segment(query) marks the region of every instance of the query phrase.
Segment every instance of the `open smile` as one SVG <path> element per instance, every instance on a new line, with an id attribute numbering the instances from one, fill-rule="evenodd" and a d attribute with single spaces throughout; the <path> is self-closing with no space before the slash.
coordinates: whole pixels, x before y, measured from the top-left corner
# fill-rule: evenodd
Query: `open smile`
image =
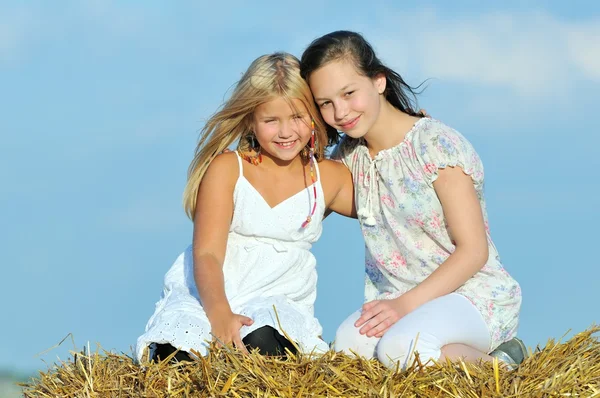
<path id="1" fill-rule="evenodd" d="M 293 140 L 295 141 L 278 142 L 274 142 L 274 143 L 278 148 L 285 149 L 292 149 L 298 141 L 299 140 Z"/>

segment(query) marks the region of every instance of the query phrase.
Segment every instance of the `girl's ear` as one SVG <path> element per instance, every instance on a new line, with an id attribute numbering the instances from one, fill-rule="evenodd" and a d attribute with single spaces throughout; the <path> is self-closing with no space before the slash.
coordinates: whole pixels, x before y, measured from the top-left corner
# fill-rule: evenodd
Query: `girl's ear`
<path id="1" fill-rule="evenodd" d="M 378 73 L 374 78 L 374 82 L 375 86 L 377 89 L 379 94 L 383 94 L 385 91 L 387 82 L 385 73 Z"/>

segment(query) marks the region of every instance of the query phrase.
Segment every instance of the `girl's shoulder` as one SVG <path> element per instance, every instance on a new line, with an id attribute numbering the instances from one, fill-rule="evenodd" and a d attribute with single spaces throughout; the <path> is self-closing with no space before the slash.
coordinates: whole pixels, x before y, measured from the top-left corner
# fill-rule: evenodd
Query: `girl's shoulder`
<path id="1" fill-rule="evenodd" d="M 235 152 L 226 152 L 216 156 L 210 163 L 207 169 L 207 175 L 210 175 L 210 178 L 220 179 L 224 183 L 230 183 L 235 184 L 238 178 L 241 174 L 241 165 L 238 156 Z"/>
<path id="2" fill-rule="evenodd" d="M 343 162 L 327 159 L 323 159 L 319 164 L 321 183 L 323 187 L 329 189 L 329 188 L 337 190 L 339 188 L 344 187 L 347 183 L 351 184 L 352 176 L 348 167 Z"/>
<path id="3" fill-rule="evenodd" d="M 476 151 L 468 139 L 455 129 L 438 120 L 429 118 L 425 118 L 418 121 L 413 128 L 407 135 L 404 141 L 408 143 L 417 156 L 431 157 L 466 156 L 472 156 L 476 155 Z"/>
<path id="4" fill-rule="evenodd" d="M 235 165 L 235 170 L 239 170 L 239 157 L 235 151 L 228 151 L 230 152 L 225 152 L 217 155 L 212 161 L 208 167 L 215 167 L 221 169 L 221 168 L 232 169 Z"/>
<path id="5" fill-rule="evenodd" d="M 480 158 L 473 146 L 461 133 L 438 120 L 432 119 L 428 119 L 418 123 L 405 140 L 409 142 L 410 146 L 409 150 L 405 152 L 405 156 L 412 159 L 420 165 L 426 173 L 431 175 L 431 183 L 437 178 L 437 169 L 449 166 L 453 167 L 458 166 L 462 168 L 466 173 L 473 176 L 475 182 L 483 182 L 483 165 Z"/>
<path id="6" fill-rule="evenodd" d="M 463 135 L 453 128 L 439 120 L 426 117 L 428 118 L 423 118 L 416 122 L 413 128 L 407 135 L 404 141 L 408 141 L 413 144 L 418 144 L 430 142 L 437 142 L 442 137 L 450 139 L 453 141 L 467 141 Z"/>
<path id="7" fill-rule="evenodd" d="M 350 174 L 350 172 L 346 166 L 340 160 L 330 159 L 324 159 L 318 163 L 318 167 L 320 168 L 320 172 L 321 176 L 325 179 L 331 178 L 335 178 L 340 176 Z"/>

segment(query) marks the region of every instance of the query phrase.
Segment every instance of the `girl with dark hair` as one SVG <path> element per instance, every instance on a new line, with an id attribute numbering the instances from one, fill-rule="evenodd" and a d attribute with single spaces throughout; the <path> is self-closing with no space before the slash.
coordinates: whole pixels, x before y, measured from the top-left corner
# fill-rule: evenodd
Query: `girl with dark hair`
<path id="1" fill-rule="evenodd" d="M 338 327 L 335 343 L 335 350 L 353 351 L 369 358 L 376 357 L 389 367 L 406 367 L 413 362 L 413 352 L 419 352 L 421 361 L 463 358 L 468 361 L 491 360 L 496 357 L 511 366 L 520 363 L 527 354 L 522 342 L 515 338 L 521 303 L 521 287 L 505 270 L 490 236 L 483 192 L 484 178 L 482 162 L 470 142 L 455 130 L 416 111 L 416 93 L 399 75 L 381 62 L 368 42 L 357 32 L 337 31 L 318 38 L 305 50 L 301 60 L 301 75 L 307 80 L 331 136 L 338 130 L 345 134 L 334 154 L 351 170 L 355 188 L 355 202 L 366 245 L 366 269 L 365 304 Z"/>

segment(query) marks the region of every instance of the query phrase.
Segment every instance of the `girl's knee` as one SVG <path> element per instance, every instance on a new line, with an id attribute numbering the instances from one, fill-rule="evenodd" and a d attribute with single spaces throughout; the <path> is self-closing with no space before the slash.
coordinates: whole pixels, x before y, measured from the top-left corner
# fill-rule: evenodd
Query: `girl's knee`
<path id="1" fill-rule="evenodd" d="M 392 369 L 398 368 L 403 370 L 412 365 L 418 353 L 419 361 L 423 365 L 433 360 L 439 360 L 441 353 L 441 344 L 435 337 L 422 334 L 418 335 L 400 334 L 394 334 L 387 333 L 382 338 L 377 346 L 377 350 L 376 354 L 379 361 L 389 368 Z"/>
<path id="2" fill-rule="evenodd" d="M 168 343 L 153 343 L 151 349 L 151 360 L 154 362 L 159 362 L 167 358 L 174 353 L 175 353 L 171 360 L 173 363 L 189 361 L 193 361 L 193 360 L 190 354 L 184 351 L 177 350 L 175 347 Z"/>
<path id="3" fill-rule="evenodd" d="M 407 336 L 398 335 L 392 336 L 386 334 L 381 339 L 377 346 L 376 355 L 378 360 L 388 368 L 392 369 L 393 368 L 405 369 L 408 358 L 413 348 L 414 339 Z"/>
<path id="4" fill-rule="evenodd" d="M 259 328 L 248 334 L 242 341 L 248 350 L 251 351 L 257 348 L 260 354 L 268 356 L 280 356 L 287 357 L 286 347 L 291 353 L 296 354 L 297 351 L 293 344 L 272 327 L 267 325 Z"/>
<path id="5" fill-rule="evenodd" d="M 370 359 L 374 357 L 375 346 L 379 340 L 378 338 L 370 337 L 360 334 L 360 328 L 355 327 L 354 323 L 358 317 L 351 316 L 347 320 L 343 322 L 337 330 L 334 345 L 334 350 L 343 352 L 350 355 L 354 353 Z"/>
<path id="6" fill-rule="evenodd" d="M 356 346 L 361 336 L 358 328 L 354 327 L 353 323 L 343 322 L 338 328 L 335 336 L 334 347 L 335 351 L 343 351 L 349 354 L 349 350 Z"/>

